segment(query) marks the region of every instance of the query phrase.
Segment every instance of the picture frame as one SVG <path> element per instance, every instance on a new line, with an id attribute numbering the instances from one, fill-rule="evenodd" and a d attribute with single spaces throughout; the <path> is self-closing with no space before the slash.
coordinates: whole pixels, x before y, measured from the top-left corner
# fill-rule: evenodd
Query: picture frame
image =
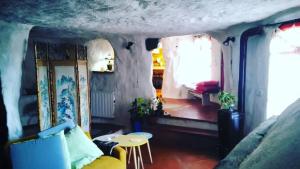
<path id="1" fill-rule="evenodd" d="M 50 79 L 48 76 L 48 67 L 47 62 L 37 58 L 36 65 L 37 76 L 38 104 L 39 123 L 40 131 L 41 131 L 45 130 L 51 127 L 52 127 L 52 121 L 51 102 L 51 96 L 49 86 L 50 88 Z"/>
<path id="2" fill-rule="evenodd" d="M 78 87 L 79 98 L 78 96 L 79 101 L 80 123 L 81 127 L 85 132 L 89 132 L 90 130 L 90 110 L 89 83 L 88 74 L 87 61 L 85 60 L 78 60 L 77 65 L 78 63 L 78 76 L 77 74 L 78 79 L 78 83 L 79 89 Z"/>
<path id="3" fill-rule="evenodd" d="M 72 119 L 76 125 L 79 120 L 78 108 L 77 95 L 77 86 L 76 81 L 75 66 L 74 68 L 75 62 L 73 61 L 52 61 L 53 81 L 53 93 L 54 97 L 53 108 L 54 115 L 53 118 L 54 118 L 53 122 L 54 124 L 58 124 L 62 123 L 65 119 Z"/>

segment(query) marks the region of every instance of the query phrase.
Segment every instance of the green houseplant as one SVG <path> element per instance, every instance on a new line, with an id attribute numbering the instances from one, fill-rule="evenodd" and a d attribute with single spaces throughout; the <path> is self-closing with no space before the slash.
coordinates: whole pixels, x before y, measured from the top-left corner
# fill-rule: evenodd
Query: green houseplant
<path id="1" fill-rule="evenodd" d="M 135 98 L 135 100 L 131 103 L 131 107 L 129 111 L 131 113 L 131 117 L 135 119 L 141 119 L 145 117 L 150 115 L 151 109 L 151 101 L 143 98 L 138 97 L 140 98 Z"/>
<path id="2" fill-rule="evenodd" d="M 218 94 L 218 98 L 221 104 L 221 108 L 224 109 L 233 109 L 236 101 L 236 99 L 234 95 L 228 92 L 222 91 Z"/>
<path id="3" fill-rule="evenodd" d="M 131 121 L 133 129 L 133 130 L 137 132 L 142 130 L 142 124 L 145 118 L 146 118 L 150 115 L 152 111 L 151 106 L 151 100 L 146 99 L 139 97 L 140 98 L 135 98 L 133 102 L 131 102 L 131 108 L 130 106 L 129 112 L 131 116 Z"/>
<path id="4" fill-rule="evenodd" d="M 221 109 L 218 112 L 218 124 L 219 146 L 219 154 L 221 158 L 224 158 L 242 138 L 242 130 L 243 132 L 241 121 L 241 117 L 239 112 L 234 108 L 236 101 L 236 97 L 232 94 L 228 92 L 221 91 L 218 95 L 218 98 L 221 105 Z"/>

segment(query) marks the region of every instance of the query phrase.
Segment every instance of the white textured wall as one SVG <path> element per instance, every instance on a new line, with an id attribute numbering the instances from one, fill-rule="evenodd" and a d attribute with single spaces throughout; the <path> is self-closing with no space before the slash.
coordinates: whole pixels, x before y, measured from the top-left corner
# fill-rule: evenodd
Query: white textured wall
<path id="1" fill-rule="evenodd" d="M 91 73 L 91 92 L 103 91 L 104 92 L 110 92 L 114 91 L 116 100 L 115 108 L 115 112 L 116 118 L 111 120 L 105 119 L 93 119 L 94 122 L 106 122 L 108 121 L 112 123 L 119 124 L 127 126 L 129 125 L 130 115 L 128 111 L 130 107 L 130 103 L 137 97 L 141 97 L 150 98 L 155 97 L 155 92 L 154 88 L 152 84 L 152 58 L 150 52 L 146 51 L 145 46 L 145 38 L 140 36 L 129 36 L 115 35 L 111 35 L 103 38 L 109 40 L 115 52 L 115 71 L 112 73 L 101 73 L 97 72 Z M 135 42 L 129 51 L 123 46 L 129 41 Z M 89 48 L 94 47 L 93 43 L 97 43 L 97 41 L 87 43 L 89 52 Z M 94 51 L 98 49 L 93 49 Z"/>
<path id="2" fill-rule="evenodd" d="M 4 101 L 7 113 L 7 124 L 9 132 L 9 138 L 10 140 L 18 138 L 22 135 L 22 128 L 20 120 L 19 112 L 18 107 L 18 103 L 20 95 L 21 80 L 22 74 L 22 62 L 26 53 L 27 47 L 27 42 L 29 33 L 31 26 L 19 24 L 11 24 L 4 22 L 0 22 L 0 67 L 2 86 L 2 90 Z"/>

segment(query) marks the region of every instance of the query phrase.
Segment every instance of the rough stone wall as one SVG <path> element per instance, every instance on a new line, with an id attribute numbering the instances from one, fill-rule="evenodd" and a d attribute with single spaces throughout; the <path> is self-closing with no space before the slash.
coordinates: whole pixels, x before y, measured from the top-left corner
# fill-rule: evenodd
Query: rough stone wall
<path id="1" fill-rule="evenodd" d="M 34 40 L 30 39 L 30 34 L 29 36 L 27 50 L 26 55 L 23 62 L 22 67 L 23 72 L 22 75 L 22 88 L 21 95 L 24 94 L 31 94 L 36 93 L 36 77 L 35 66 L 34 47 L 33 41 Z"/>
<path id="2" fill-rule="evenodd" d="M 76 32 L 86 34 L 93 32 L 100 33 L 100 32 L 124 34 L 140 34 L 168 36 L 194 34 L 219 29 L 224 29 L 232 25 L 243 23 L 247 23 L 263 19 L 278 12 L 300 5 L 299 0 L 245 0 L 241 1 L 237 0 L 195 0 L 191 1 L 173 0 L 92 0 L 85 1 L 81 0 L 61 0 L 57 1 L 49 0 L 41 0 L 37 1 L 29 0 L 16 1 L 10 0 L 2 0 L 0 3 L 0 20 L 13 21 L 46 27 L 67 29 Z"/>
<path id="3" fill-rule="evenodd" d="M 154 88 L 152 84 L 152 58 L 150 52 L 146 51 L 145 46 L 145 38 L 141 36 L 128 36 L 114 35 L 112 36 L 106 36 L 105 38 L 110 41 L 115 51 L 115 69 L 114 73 L 107 73 L 91 72 L 90 87 L 91 85 L 91 92 L 96 92 L 100 91 L 107 92 L 115 92 L 116 103 L 115 106 L 115 119 L 110 119 L 97 118 L 91 119 L 95 122 L 109 122 L 122 125 L 129 126 L 130 115 L 128 112 L 131 102 L 137 97 L 141 97 L 150 98 L 155 97 L 155 92 Z M 134 44 L 129 51 L 125 46 L 129 41 L 134 42 Z"/>
<path id="4" fill-rule="evenodd" d="M 31 26 L 27 25 L 17 24 L 12 24 L 4 22 L 0 22 L 0 67 L 2 86 L 2 91 L 5 105 L 7 113 L 7 124 L 9 132 L 9 138 L 10 140 L 18 138 L 22 135 L 22 128 L 20 120 L 19 112 L 18 107 L 18 103 L 20 95 L 21 80 L 22 74 L 22 62 L 26 53 L 28 36 Z"/>

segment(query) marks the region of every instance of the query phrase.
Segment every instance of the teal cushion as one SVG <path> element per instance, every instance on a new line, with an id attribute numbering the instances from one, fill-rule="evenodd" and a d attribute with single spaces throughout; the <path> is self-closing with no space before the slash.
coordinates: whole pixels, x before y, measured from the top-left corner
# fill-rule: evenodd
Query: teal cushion
<path id="1" fill-rule="evenodd" d="M 68 152 L 65 138 L 62 131 L 61 133 L 46 138 L 42 138 L 13 144 L 10 145 L 11 158 L 13 169 L 71 169 L 71 163 L 69 157 L 69 152 Z"/>
<path id="2" fill-rule="evenodd" d="M 67 133 L 66 134 L 66 138 L 71 161 L 72 169 L 81 169 L 83 166 L 88 164 L 92 162 L 97 158 L 104 154 L 103 153 L 89 138 L 88 138 L 79 126 L 77 126 L 71 130 Z"/>
<path id="3" fill-rule="evenodd" d="M 50 136 L 54 134 L 56 134 L 63 130 L 67 129 L 71 129 L 75 127 L 76 127 L 76 126 L 73 121 L 74 120 L 66 120 L 66 121 L 54 127 L 52 127 L 48 129 L 42 131 L 38 133 L 38 136 L 41 138 L 45 138 Z"/>
<path id="4" fill-rule="evenodd" d="M 68 169 L 71 169 L 71 161 L 69 152 L 68 147 L 68 146 L 65 136 L 64 131 L 59 132 L 57 135 L 59 135 L 62 141 L 62 146 L 61 144 L 63 153 L 64 154 L 64 158 L 63 158 L 66 164 Z"/>

